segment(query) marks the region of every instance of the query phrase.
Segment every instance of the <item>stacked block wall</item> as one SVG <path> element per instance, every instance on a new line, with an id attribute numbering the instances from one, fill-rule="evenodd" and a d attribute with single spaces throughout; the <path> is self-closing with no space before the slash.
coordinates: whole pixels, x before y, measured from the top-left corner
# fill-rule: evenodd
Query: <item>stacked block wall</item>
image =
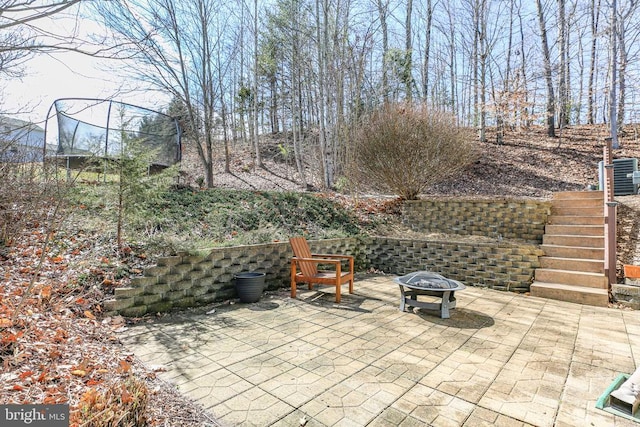
<path id="1" fill-rule="evenodd" d="M 538 257 L 543 255 L 543 251 L 537 245 L 503 242 L 497 243 L 485 243 L 383 238 L 377 238 L 372 240 L 368 250 L 368 258 L 371 266 L 386 273 L 402 275 L 419 270 L 429 270 L 460 281 L 469 286 L 481 286 L 499 290 L 522 292 L 528 292 L 536 268 L 540 266 Z"/>
<path id="2" fill-rule="evenodd" d="M 252 271 L 266 273 L 265 284 L 267 290 L 290 286 L 290 260 L 293 255 L 289 243 L 277 243 L 218 248 L 195 254 L 185 253 L 174 256 L 160 258 L 156 266 L 146 269 L 142 277 L 133 277 L 129 287 L 116 288 L 114 298 L 105 302 L 105 309 L 110 312 L 117 312 L 123 315 L 135 317 L 148 313 L 165 312 L 173 309 L 201 305 L 236 297 L 233 279 L 235 274 Z M 336 253 L 355 254 L 356 264 L 362 266 L 366 260 L 357 256 L 360 246 L 355 238 L 308 241 L 313 253 Z"/>
<path id="3" fill-rule="evenodd" d="M 533 200 L 510 200 L 506 199 L 486 200 L 476 200 L 446 199 L 444 200 L 426 200 L 408 201 L 403 204 L 403 223 L 415 231 L 463 235 L 475 235 L 496 238 L 522 240 L 532 243 L 541 243 L 545 225 L 551 208 L 551 203 Z"/>
<path id="4" fill-rule="evenodd" d="M 485 286 L 493 289 L 528 292 L 535 268 L 539 267 L 538 257 L 544 255 L 537 245 L 542 239 L 550 204 L 531 200 L 521 201 L 452 200 L 438 201 L 421 200 L 406 203 L 403 209 L 403 221 L 417 231 L 465 235 L 480 235 L 504 240 L 492 243 L 446 240 L 400 239 L 381 237 L 334 239 L 309 242 L 313 253 L 344 253 L 356 256 L 356 270 L 362 272 L 371 267 L 389 274 L 401 275 L 418 270 L 431 270 L 460 281 L 470 286 Z M 234 274 L 250 271 L 265 272 L 267 290 L 290 286 L 290 259 L 293 255 L 288 242 L 266 244 L 216 248 L 196 254 L 184 254 L 159 259 L 157 266 L 147 269 L 142 277 L 133 277 L 130 287 L 116 289 L 114 298 L 105 302 L 105 311 L 129 316 L 140 316 L 147 313 L 163 312 L 178 308 L 201 305 L 236 297 L 233 281 Z"/>

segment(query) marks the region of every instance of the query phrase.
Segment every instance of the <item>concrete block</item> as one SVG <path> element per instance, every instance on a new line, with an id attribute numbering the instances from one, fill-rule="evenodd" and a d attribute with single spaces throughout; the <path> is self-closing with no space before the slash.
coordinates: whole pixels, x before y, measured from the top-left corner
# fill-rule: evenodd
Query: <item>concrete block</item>
<path id="1" fill-rule="evenodd" d="M 111 311 L 118 312 L 124 309 L 132 307 L 135 303 L 135 299 L 133 298 L 125 298 L 111 299 L 104 301 L 103 307 L 105 311 Z"/>
<path id="2" fill-rule="evenodd" d="M 119 288 L 114 288 L 114 295 L 116 299 L 124 299 L 137 296 L 142 294 L 145 292 L 145 288 L 139 287 L 123 287 Z"/>
<path id="3" fill-rule="evenodd" d="M 135 304 L 136 306 L 153 304 L 161 300 L 162 300 L 162 295 L 155 294 L 152 294 L 148 295 L 142 295 L 135 297 Z"/>
<path id="4" fill-rule="evenodd" d="M 174 266 L 181 263 L 182 261 L 182 257 L 176 256 L 173 256 L 169 257 L 162 257 L 158 258 L 157 262 L 157 266 L 168 267 Z"/>
<path id="5" fill-rule="evenodd" d="M 145 306 L 134 306 L 136 307 L 132 307 L 124 309 L 120 311 L 120 314 L 125 317 L 140 317 L 147 313 L 147 307 Z"/>

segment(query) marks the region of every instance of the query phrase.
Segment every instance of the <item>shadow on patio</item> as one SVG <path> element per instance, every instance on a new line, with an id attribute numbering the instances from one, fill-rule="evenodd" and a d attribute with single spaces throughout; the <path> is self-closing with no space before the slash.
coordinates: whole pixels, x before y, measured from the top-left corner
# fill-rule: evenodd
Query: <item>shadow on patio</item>
<path id="1" fill-rule="evenodd" d="M 299 288 L 298 299 L 292 300 L 285 289 L 265 294 L 260 302 L 253 304 L 218 305 L 212 314 L 204 314 L 212 308 L 172 314 L 164 319 L 131 327 L 121 335 L 122 342 L 145 363 L 166 368 L 159 376 L 177 386 L 181 392 L 200 403 L 224 426 L 298 426 L 304 416 L 307 426 L 492 426 L 497 425 L 574 426 L 579 425 L 620 426 L 637 424 L 594 408 L 598 397 L 619 374 L 633 372 L 637 366 L 634 357 L 640 350 L 640 312 L 585 306 L 468 286 L 456 295 L 459 303 L 449 319 L 441 319 L 436 312 L 420 310 L 399 312 L 400 293 L 391 276 L 372 276 L 355 281 L 355 295 L 344 293 L 341 304 L 335 304 L 331 286 L 312 291 Z"/>

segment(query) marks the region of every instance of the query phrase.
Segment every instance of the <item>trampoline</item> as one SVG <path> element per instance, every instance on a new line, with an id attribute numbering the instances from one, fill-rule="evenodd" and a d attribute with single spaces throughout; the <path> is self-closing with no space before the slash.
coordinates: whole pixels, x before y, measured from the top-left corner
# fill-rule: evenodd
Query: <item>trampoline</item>
<path id="1" fill-rule="evenodd" d="M 55 146 L 54 153 L 43 151 L 43 159 L 64 159 L 68 169 L 85 165 L 87 161 L 94 161 L 103 159 L 116 160 L 126 153 L 126 142 L 135 140 L 144 149 L 152 152 L 150 170 L 167 168 L 181 161 L 181 132 L 177 119 L 160 112 L 126 103 L 112 100 L 85 98 L 62 98 L 54 101 L 49 110 L 45 124 L 45 147 L 49 139 L 56 138 L 56 140 L 48 143 Z"/>

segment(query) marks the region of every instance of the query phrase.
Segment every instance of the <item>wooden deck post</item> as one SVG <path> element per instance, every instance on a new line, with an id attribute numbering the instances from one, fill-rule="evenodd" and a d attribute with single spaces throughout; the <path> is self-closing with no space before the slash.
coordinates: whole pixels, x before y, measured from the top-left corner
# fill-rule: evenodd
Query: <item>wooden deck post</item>
<path id="1" fill-rule="evenodd" d="M 603 148 L 604 172 L 604 205 L 605 227 L 604 268 L 609 287 L 617 282 L 616 260 L 617 258 L 616 226 L 616 209 L 618 203 L 614 201 L 614 168 L 612 156 L 612 138 L 605 138 L 605 144 Z"/>

